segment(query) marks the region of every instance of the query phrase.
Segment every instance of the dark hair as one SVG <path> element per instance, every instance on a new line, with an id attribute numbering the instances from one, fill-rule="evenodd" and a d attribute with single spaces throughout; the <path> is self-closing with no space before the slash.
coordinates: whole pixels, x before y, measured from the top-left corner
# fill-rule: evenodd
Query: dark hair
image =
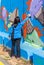
<path id="1" fill-rule="evenodd" d="M 20 23 L 20 19 L 18 15 L 14 20 L 14 24 L 16 24 Z"/>
<path id="2" fill-rule="evenodd" d="M 19 22 L 20 24 L 20 19 L 18 15 L 14 20 L 14 23 L 11 25 L 14 25 L 15 28 L 18 24 Z"/>

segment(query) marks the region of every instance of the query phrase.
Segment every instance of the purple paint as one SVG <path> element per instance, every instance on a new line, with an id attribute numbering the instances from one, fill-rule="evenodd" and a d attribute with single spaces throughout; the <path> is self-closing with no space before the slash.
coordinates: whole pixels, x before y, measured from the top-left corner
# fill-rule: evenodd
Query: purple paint
<path id="1" fill-rule="evenodd" d="M 2 10 L 2 16 L 3 20 L 6 20 L 7 16 L 7 11 L 4 7 Z"/>
<path id="2" fill-rule="evenodd" d="M 42 0 L 33 0 L 31 4 L 30 13 L 33 18 L 35 15 L 39 10 L 42 6 L 42 2 L 43 4 Z"/>

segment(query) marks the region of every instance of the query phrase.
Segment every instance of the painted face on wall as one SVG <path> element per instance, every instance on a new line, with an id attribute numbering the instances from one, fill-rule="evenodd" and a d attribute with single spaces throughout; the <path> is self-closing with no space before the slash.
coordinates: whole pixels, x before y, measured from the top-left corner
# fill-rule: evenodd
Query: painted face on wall
<path id="1" fill-rule="evenodd" d="M 4 27 L 7 31 L 8 29 L 7 24 L 7 20 L 8 14 L 6 9 L 3 5 L 2 10 L 2 18 L 4 22 Z"/>
<path id="2" fill-rule="evenodd" d="M 43 4 L 42 0 L 32 0 L 32 1 L 30 9 L 30 13 L 33 18 L 35 15 L 36 13 L 37 15 L 37 13 L 42 6 L 42 2 Z"/>
<path id="3" fill-rule="evenodd" d="M 5 7 L 2 7 L 2 19 L 5 20 L 6 20 L 7 16 L 7 11 Z"/>

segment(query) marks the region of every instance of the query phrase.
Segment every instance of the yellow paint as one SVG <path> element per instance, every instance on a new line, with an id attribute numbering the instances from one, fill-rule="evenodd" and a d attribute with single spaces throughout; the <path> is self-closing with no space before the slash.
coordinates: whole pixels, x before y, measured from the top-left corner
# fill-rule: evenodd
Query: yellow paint
<path id="1" fill-rule="evenodd" d="M 8 25 L 8 28 L 10 28 L 12 24 L 11 21 Z"/>
<path id="2" fill-rule="evenodd" d="M 36 48 L 40 48 L 40 46 L 35 44 L 32 44 L 32 46 L 34 46 Z"/>
<path id="3" fill-rule="evenodd" d="M 0 61 L 0 65 L 4 65 L 3 62 Z"/>

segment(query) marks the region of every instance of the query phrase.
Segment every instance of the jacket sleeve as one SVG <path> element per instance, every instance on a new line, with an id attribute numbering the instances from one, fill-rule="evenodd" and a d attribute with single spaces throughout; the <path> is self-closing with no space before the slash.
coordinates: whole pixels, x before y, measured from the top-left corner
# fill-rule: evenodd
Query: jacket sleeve
<path id="1" fill-rule="evenodd" d="M 27 18 L 22 21 L 21 20 L 20 26 L 22 27 L 27 21 L 28 19 L 29 21 L 29 17 L 27 17 Z"/>

